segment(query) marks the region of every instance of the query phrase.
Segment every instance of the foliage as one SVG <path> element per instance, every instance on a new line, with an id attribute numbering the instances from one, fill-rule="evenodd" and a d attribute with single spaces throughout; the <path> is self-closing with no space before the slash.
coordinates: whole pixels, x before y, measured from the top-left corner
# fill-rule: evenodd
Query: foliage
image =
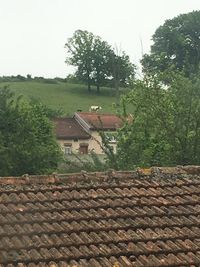
<path id="1" fill-rule="evenodd" d="M 150 55 L 144 55 L 142 62 L 144 72 L 156 73 L 171 69 L 181 71 L 188 77 L 198 72 L 200 60 L 200 11 L 194 11 L 189 13 L 180 15 L 170 20 L 167 20 L 163 25 L 158 28 L 153 36 L 153 42 Z"/>
<path id="2" fill-rule="evenodd" d="M 115 54 L 113 50 L 110 45 L 99 37 L 88 31 L 77 30 L 64 46 L 67 48 L 68 54 L 66 61 L 65 62 L 78 68 L 75 75 L 77 79 L 82 81 L 87 82 L 89 93 L 91 90 L 91 86 L 92 84 L 96 85 L 98 94 L 100 90 L 100 86 L 107 84 L 111 80 L 117 80 L 120 84 L 124 86 L 128 84 L 130 78 L 134 78 L 135 72 L 135 67 L 130 61 L 129 57 L 123 52 L 121 56 Z"/>
<path id="3" fill-rule="evenodd" d="M 46 116 L 50 119 L 57 117 L 61 117 L 64 113 L 63 109 L 62 108 L 54 109 L 51 108 L 43 104 L 42 103 L 39 98 L 34 97 L 30 97 L 30 102 L 31 106 L 33 106 L 40 107 L 40 108 L 45 116 Z"/>
<path id="4" fill-rule="evenodd" d="M 81 155 L 73 154 L 68 157 L 65 158 L 64 163 L 60 165 L 59 171 L 62 173 L 71 173 L 83 171 L 93 172 L 98 171 L 105 171 L 107 168 L 107 166 L 103 159 L 99 159 L 101 158 L 96 154 L 93 152 L 91 152 L 90 155 Z"/>
<path id="5" fill-rule="evenodd" d="M 110 74 L 109 67 L 109 63 L 111 52 L 111 48 L 106 41 L 102 41 L 100 37 L 96 37 L 93 50 L 93 62 L 92 66 L 93 70 L 92 73 L 92 77 L 94 82 L 97 87 L 97 91 L 99 94 L 100 86 L 105 84 L 106 79 L 108 78 Z"/>
<path id="6" fill-rule="evenodd" d="M 158 165 L 156 166 L 195 164 L 200 164 L 200 99 L 199 76 L 195 79 L 191 80 L 179 74 L 171 73 L 169 77 L 156 77 L 146 78 L 142 81 L 136 81 L 133 90 L 127 96 L 123 98 L 123 108 L 124 126 L 118 132 L 117 136 L 118 142 L 117 153 L 114 158 L 109 156 L 108 160 L 111 166 L 114 161 L 118 169 L 132 169 L 138 166 L 147 166 Z M 134 116 L 134 121 L 127 120 L 126 107 L 127 104 L 131 104 Z M 170 84 L 166 89 L 160 81 L 164 78 L 169 80 Z"/>
<path id="7" fill-rule="evenodd" d="M 23 76 L 19 75 L 15 76 L 13 75 L 11 76 L 4 76 L 0 77 L 0 82 L 21 82 L 29 79 Z"/>
<path id="8" fill-rule="evenodd" d="M 81 83 L 79 84 L 83 83 L 78 79 L 77 75 L 73 74 L 68 74 L 66 78 L 66 82 L 69 83 L 74 84 L 78 84 Z"/>
<path id="9" fill-rule="evenodd" d="M 87 31 L 78 30 L 73 34 L 72 38 L 69 38 L 65 46 L 68 50 L 69 57 L 68 55 L 66 62 L 71 65 L 76 66 L 77 68 L 76 76 L 81 80 L 87 82 L 88 87 L 88 91 L 91 91 L 91 85 L 94 81 L 97 86 L 97 91 L 99 91 L 99 87 L 103 82 L 106 76 L 107 68 L 108 55 L 111 49 L 107 42 L 101 40 L 101 38 Z"/>
<path id="10" fill-rule="evenodd" d="M 130 86 L 134 80 L 135 78 L 135 65 L 130 62 L 130 59 L 128 55 L 126 55 L 124 51 L 119 55 L 115 53 L 113 51 L 110 56 L 109 65 L 110 63 L 110 69 L 111 79 L 114 87 L 116 91 L 116 104 L 118 107 L 120 100 L 120 90 L 119 92 L 120 86 L 125 86 L 123 87 Z"/>
<path id="11" fill-rule="evenodd" d="M 26 77 L 20 75 L 14 76 L 15 75 L 8 76 L 4 76 L 0 77 L 0 82 L 22 82 L 33 81 L 37 81 L 41 83 L 53 84 L 57 84 L 59 82 L 66 82 L 66 79 L 58 77 L 52 78 L 45 78 L 41 76 L 37 77 L 36 75 L 33 79 L 32 76 L 29 74 L 27 74 Z"/>
<path id="12" fill-rule="evenodd" d="M 50 173 L 56 169 L 58 163 L 61 159 L 61 153 L 53 134 L 52 127 L 45 110 L 41 104 L 33 104 L 22 101 L 19 97 L 15 102 L 13 99 L 14 94 L 6 88 L 0 89 L 0 176 L 21 175 L 26 173 L 31 174 L 35 174 Z"/>
<path id="13" fill-rule="evenodd" d="M 94 41 L 95 38 L 93 34 L 86 31 L 78 30 L 73 34 L 72 38 L 69 38 L 67 44 L 66 42 L 65 46 L 68 50 L 69 55 L 66 60 L 66 63 L 78 67 L 77 72 L 77 76 L 82 80 L 87 82 L 88 87 L 88 91 L 91 91 L 92 69 L 93 54 L 93 50 L 95 39 Z"/>
<path id="14" fill-rule="evenodd" d="M 132 64 L 128 55 L 127 56 L 123 50 L 121 54 L 122 55 L 117 55 L 117 54 L 113 52 L 110 56 L 110 71 L 113 81 L 118 83 L 118 86 L 129 86 L 131 82 L 135 79 L 135 70 L 136 68 L 134 64 L 133 63 Z"/>
<path id="15" fill-rule="evenodd" d="M 97 130 L 101 138 L 102 142 L 103 143 L 99 143 L 100 146 L 106 157 L 105 158 L 105 165 L 107 168 L 118 169 L 118 161 L 115 153 L 114 152 L 112 147 L 110 143 L 110 137 L 107 133 L 103 132 L 105 131 Z"/>
<path id="16" fill-rule="evenodd" d="M 193 11 L 191 13 L 180 15 L 166 22 L 158 28 L 153 36 L 153 43 L 150 55 L 144 55 L 142 62 L 144 74 L 144 80 L 133 82 L 134 88 L 124 99 L 125 107 L 128 103 L 132 105 L 131 109 L 134 115 L 134 122 L 125 124 L 118 134 L 119 143 L 117 159 L 119 168 L 131 168 L 135 166 L 167 165 L 188 164 L 199 164 L 200 146 L 200 90 L 199 86 L 200 40 L 200 11 Z"/>

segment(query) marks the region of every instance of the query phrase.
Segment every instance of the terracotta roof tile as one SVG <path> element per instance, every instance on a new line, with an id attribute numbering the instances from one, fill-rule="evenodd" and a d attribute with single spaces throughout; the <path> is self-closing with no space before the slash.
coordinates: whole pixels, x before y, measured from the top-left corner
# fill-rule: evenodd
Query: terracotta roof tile
<path id="1" fill-rule="evenodd" d="M 57 138 L 60 139 L 64 139 L 66 140 L 78 138 L 79 139 L 89 139 L 90 137 L 90 136 L 78 123 L 74 118 L 55 118 L 54 117 L 53 122 L 55 126 L 55 133 Z"/>
<path id="2" fill-rule="evenodd" d="M 116 115 L 112 114 L 99 113 L 91 112 L 77 112 L 78 116 L 79 116 L 88 124 L 90 129 L 93 130 L 99 129 L 108 130 L 114 130 L 114 131 L 122 126 L 123 123 L 121 118 Z"/>
<path id="3" fill-rule="evenodd" d="M 194 167 L 195 171 L 190 167 L 179 167 L 179 171 L 170 169 L 154 168 L 147 171 L 140 170 L 133 172 L 80 173 L 72 175 L 32 176 L 4 178 L 0 178 L 0 267 L 59 266 L 110 266 L 114 267 L 123 266 L 153 267 L 176 266 L 200 266 L 200 168 Z"/>

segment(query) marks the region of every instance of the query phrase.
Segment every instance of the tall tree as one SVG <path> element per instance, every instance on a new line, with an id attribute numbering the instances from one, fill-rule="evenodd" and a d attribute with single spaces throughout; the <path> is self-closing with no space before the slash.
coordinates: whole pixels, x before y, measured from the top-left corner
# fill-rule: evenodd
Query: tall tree
<path id="1" fill-rule="evenodd" d="M 152 38 L 154 43 L 151 47 L 151 51 L 150 55 L 144 55 L 142 62 L 144 73 L 153 72 L 164 71 L 168 69 L 182 71 L 187 77 L 198 72 L 200 60 L 200 11 L 194 11 L 189 13 L 180 15 L 170 20 L 167 20 L 163 25 L 158 28 Z"/>
<path id="2" fill-rule="evenodd" d="M 81 80 L 87 82 L 89 93 L 91 90 L 91 84 L 96 85 L 98 93 L 100 90 L 100 86 L 104 85 L 107 81 L 113 80 L 124 86 L 128 84 L 129 80 L 133 78 L 135 74 L 135 67 L 130 61 L 129 57 L 123 51 L 122 55 L 117 55 L 108 43 L 104 41 L 99 37 L 87 31 L 77 30 L 72 37 L 68 39 L 68 41 L 65 46 L 68 50 L 68 56 L 66 62 L 69 64 L 77 67 L 76 76 Z"/>
<path id="3" fill-rule="evenodd" d="M 155 77 L 145 77 L 143 81 L 136 81 L 134 85 L 134 89 L 127 95 L 123 99 L 123 107 L 125 111 L 127 105 L 132 109 L 133 115 L 133 120 L 124 120 L 124 124 L 117 134 L 118 145 L 115 160 L 111 157 L 110 164 L 112 166 L 114 161 L 118 169 L 130 169 L 139 166 L 163 166 L 192 164 L 196 165 L 200 164 L 200 102 L 199 75 L 191 80 L 179 74 L 171 73 L 169 77 L 162 78 L 158 75 Z M 169 83 L 167 88 L 160 82 L 164 79 L 168 79 Z M 127 119 L 126 112 L 123 113 L 123 117 Z"/>
<path id="4" fill-rule="evenodd" d="M 50 173 L 56 169 L 58 163 L 61 158 L 61 154 L 60 149 L 56 141 L 51 124 L 48 118 L 46 109 L 40 104 L 34 103 L 30 104 L 24 101 L 16 100 L 18 101 L 13 101 L 13 93 L 5 88 L 0 89 L 0 176 L 21 175 L 26 173 L 31 174 L 35 174 Z"/>
<path id="5" fill-rule="evenodd" d="M 109 46 L 107 42 L 103 41 L 98 37 L 95 38 L 93 53 L 93 76 L 94 82 L 97 88 L 97 90 L 98 94 L 100 90 L 100 86 L 104 85 L 106 80 L 110 75 L 109 62 L 112 51 L 111 47 Z"/>
<path id="6" fill-rule="evenodd" d="M 120 98 L 120 94 L 119 92 L 120 86 L 124 87 L 129 86 L 131 82 L 135 79 L 135 70 L 136 68 L 134 64 L 132 63 L 131 62 L 129 57 L 124 51 L 120 52 L 112 50 L 110 54 L 110 58 L 109 62 L 111 79 L 113 83 L 114 87 L 116 91 L 116 102 L 118 106 Z"/>
<path id="7" fill-rule="evenodd" d="M 101 40 L 100 36 L 96 36 L 92 33 L 87 31 L 78 30 L 73 34 L 72 38 L 69 38 L 65 46 L 68 50 L 68 56 L 66 62 L 71 65 L 76 66 L 77 68 L 76 74 L 79 79 L 87 82 L 89 93 L 91 90 L 91 83 L 96 84 L 98 93 L 100 89 L 100 85 L 102 85 L 108 74 L 108 56 L 111 49 L 107 42 Z"/>
<path id="8" fill-rule="evenodd" d="M 93 51 L 94 39 L 94 35 L 91 33 L 87 31 L 77 30 L 73 35 L 71 38 L 70 37 L 65 45 L 65 46 L 68 50 L 69 55 L 66 60 L 66 63 L 78 67 L 77 72 L 77 76 L 82 80 L 86 81 L 88 86 L 88 90 L 90 93 L 91 89 L 92 71 Z"/>

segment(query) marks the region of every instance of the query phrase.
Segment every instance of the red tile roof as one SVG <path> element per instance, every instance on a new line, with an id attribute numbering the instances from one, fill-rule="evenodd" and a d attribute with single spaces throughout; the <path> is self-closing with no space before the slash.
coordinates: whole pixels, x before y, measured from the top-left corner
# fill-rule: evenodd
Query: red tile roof
<path id="1" fill-rule="evenodd" d="M 90 136 L 78 123 L 74 118 L 54 118 L 53 121 L 55 126 L 55 130 L 56 136 L 58 139 L 63 139 L 67 140 L 76 138 L 81 139 L 89 139 L 90 137 Z"/>
<path id="2" fill-rule="evenodd" d="M 115 130 L 121 127 L 122 125 L 122 119 L 118 117 L 119 116 L 113 114 L 109 114 L 90 112 L 77 112 L 78 116 L 79 116 L 85 121 L 86 121 L 89 126 L 91 130 L 99 129 L 108 130 Z"/>
<path id="3" fill-rule="evenodd" d="M 200 266 L 200 167 L 190 168 L 165 169 L 154 168 L 135 172 L 113 172 L 88 174 L 84 172 L 71 175 L 6 178 L 0 178 L 0 266 L 4 267 L 69 266 L 92 266 L 96 267 L 117 266 L 155 267 L 174 266 Z"/>

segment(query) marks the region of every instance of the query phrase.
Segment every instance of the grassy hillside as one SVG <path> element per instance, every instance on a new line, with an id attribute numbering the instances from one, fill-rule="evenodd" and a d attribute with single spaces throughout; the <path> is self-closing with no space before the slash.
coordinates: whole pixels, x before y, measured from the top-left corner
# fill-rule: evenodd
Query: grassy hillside
<path id="1" fill-rule="evenodd" d="M 89 111 L 89 107 L 92 105 L 97 105 L 102 107 L 102 112 L 113 112 L 113 108 L 112 106 L 116 99 L 115 96 L 115 90 L 111 88 L 102 88 L 99 96 L 96 92 L 95 87 L 90 94 L 87 92 L 87 88 L 85 85 L 64 83 L 60 82 L 56 84 L 49 84 L 41 82 L 29 81 L 25 81 L 23 82 L 9 82 L 0 83 L 0 87 L 3 87 L 5 85 L 9 85 L 9 88 L 16 93 L 17 96 L 22 95 L 27 99 L 31 97 L 37 98 L 41 100 L 41 102 L 54 109 L 62 108 L 65 114 L 66 115 L 70 115 L 79 109 L 83 111 Z"/>

